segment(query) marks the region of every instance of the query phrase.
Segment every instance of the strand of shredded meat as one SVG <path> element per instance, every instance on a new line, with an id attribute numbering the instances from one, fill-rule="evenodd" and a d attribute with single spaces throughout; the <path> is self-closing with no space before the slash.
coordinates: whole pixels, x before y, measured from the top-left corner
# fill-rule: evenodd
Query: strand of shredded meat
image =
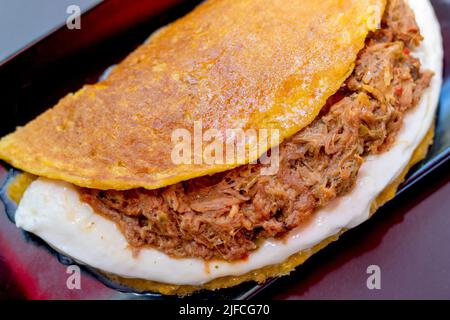
<path id="1" fill-rule="evenodd" d="M 308 127 L 280 145 L 280 169 L 275 176 L 260 176 L 261 164 L 244 166 L 224 173 L 195 179 L 157 190 L 102 191 L 89 189 L 81 189 L 81 199 L 91 205 L 96 212 L 110 219 L 116 223 L 132 247 L 139 248 L 148 246 L 156 248 L 174 257 L 200 257 L 206 260 L 219 259 L 230 261 L 244 258 L 257 247 L 260 240 L 270 237 L 281 237 L 307 219 L 314 211 L 347 192 L 353 187 L 359 170 L 365 156 L 382 152 L 391 146 L 401 126 L 405 112 L 417 105 L 425 88 L 429 86 L 432 73 L 420 71 L 420 62 L 409 53 L 422 40 L 413 13 L 402 0 L 390 0 L 380 30 L 369 36 L 365 48 L 359 55 L 354 72 L 339 92 L 331 98 L 319 117 Z"/>

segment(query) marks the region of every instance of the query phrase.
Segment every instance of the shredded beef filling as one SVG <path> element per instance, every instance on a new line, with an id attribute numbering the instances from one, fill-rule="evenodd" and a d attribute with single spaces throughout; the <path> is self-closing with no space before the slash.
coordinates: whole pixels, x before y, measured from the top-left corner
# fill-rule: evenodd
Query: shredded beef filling
<path id="1" fill-rule="evenodd" d="M 251 251 L 256 249 L 260 240 L 271 237 L 280 237 L 298 226 L 321 207 L 352 189 L 365 156 L 384 152 L 391 146 L 402 124 L 405 112 L 417 105 L 424 91 L 429 85 L 433 73 L 420 71 L 420 61 L 410 55 L 410 50 L 419 44 L 422 39 L 412 11 L 400 0 L 390 0 L 382 24 L 382 28 L 368 37 L 365 48 L 359 55 L 354 72 L 338 93 L 331 98 L 320 115 L 312 124 L 280 145 L 280 169 L 276 175 L 264 176 L 260 174 L 262 164 L 248 165 L 223 173 L 195 179 L 156 190 L 137 189 L 126 191 L 105 191 L 86 189 L 80 191 L 81 199 L 91 205 L 96 212 L 110 219 L 116 223 L 132 247 L 141 248 L 148 246 L 158 249 L 174 257 L 200 257 L 206 260 L 217 259 L 231 261 L 245 258 Z"/>

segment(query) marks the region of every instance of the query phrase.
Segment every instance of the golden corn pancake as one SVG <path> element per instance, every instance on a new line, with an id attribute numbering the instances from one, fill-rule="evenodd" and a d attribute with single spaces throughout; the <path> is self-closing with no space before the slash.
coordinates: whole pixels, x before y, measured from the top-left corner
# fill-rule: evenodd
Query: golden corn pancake
<path id="1" fill-rule="evenodd" d="M 281 140 L 292 135 L 313 121 L 328 98 L 336 92 L 352 71 L 357 54 L 363 47 L 368 32 L 378 26 L 385 4 L 384 0 L 356 0 L 336 1 L 296 0 L 290 1 L 268 0 L 211 0 L 201 5 L 190 14 L 161 30 L 114 69 L 107 79 L 95 85 L 86 86 L 76 93 L 67 95 L 55 106 L 25 126 L 0 141 L 0 157 L 20 169 L 40 176 L 67 181 L 83 187 L 122 190 L 140 187 L 155 189 L 189 179 L 230 169 L 238 164 L 216 165 L 175 165 L 171 159 L 172 145 L 171 136 L 174 130 L 184 128 L 193 132 L 194 122 L 201 121 L 205 130 L 211 128 L 219 130 L 239 128 L 246 129 L 273 128 L 280 129 Z M 258 156 L 267 150 L 258 148 L 259 152 L 248 152 Z"/>

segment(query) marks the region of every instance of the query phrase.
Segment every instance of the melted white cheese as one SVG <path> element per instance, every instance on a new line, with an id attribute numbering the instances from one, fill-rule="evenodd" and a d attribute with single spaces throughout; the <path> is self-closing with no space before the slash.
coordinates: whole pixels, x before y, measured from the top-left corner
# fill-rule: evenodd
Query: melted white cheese
<path id="1" fill-rule="evenodd" d="M 425 39 L 421 47 L 416 53 L 421 59 L 424 68 L 432 70 L 436 73 L 430 88 L 425 94 L 419 106 L 406 116 L 403 127 L 392 149 L 383 154 L 367 158 L 359 173 L 356 187 L 348 194 L 337 199 L 316 213 L 310 223 L 291 232 L 284 241 L 268 240 L 245 261 L 233 263 L 221 262 L 211 262 L 209 268 L 205 268 L 205 263 L 200 259 L 174 259 L 157 250 L 149 249 L 142 250 L 135 258 L 126 241 L 115 224 L 94 213 L 88 205 L 80 201 L 77 193 L 69 183 L 40 179 L 31 184 L 20 203 L 16 215 L 17 226 L 37 235 L 46 241 L 53 247 L 81 262 L 102 270 L 125 277 L 145 279 L 174 284 L 187 285 L 200 285 L 219 277 L 231 275 L 240 275 L 265 266 L 283 262 L 298 251 L 307 250 L 343 229 L 353 228 L 369 218 L 370 205 L 376 198 L 407 166 L 413 153 L 425 136 L 432 124 L 436 110 L 441 85 L 443 52 L 439 26 L 430 3 L 423 0 L 409 0 L 416 14 L 418 22 Z"/>

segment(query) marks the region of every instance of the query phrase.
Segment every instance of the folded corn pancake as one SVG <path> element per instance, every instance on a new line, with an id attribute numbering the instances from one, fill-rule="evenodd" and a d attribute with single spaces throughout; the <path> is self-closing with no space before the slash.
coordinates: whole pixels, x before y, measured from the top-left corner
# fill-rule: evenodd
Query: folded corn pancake
<path id="1" fill-rule="evenodd" d="M 365 47 L 359 54 L 354 71 L 337 94 L 332 97 L 314 122 L 281 144 L 279 154 L 281 159 L 277 173 L 268 176 L 261 173 L 263 168 L 270 165 L 259 164 L 244 166 L 219 174 L 197 178 L 156 190 L 136 189 L 126 191 L 81 189 L 81 200 L 91 205 L 94 210 L 115 222 L 134 249 L 149 246 L 155 247 L 174 257 L 198 257 L 207 260 L 215 259 L 232 261 L 246 258 L 262 239 L 279 237 L 296 228 L 311 216 L 314 211 L 351 190 L 355 183 L 359 171 L 366 157 L 382 153 L 391 147 L 402 125 L 405 114 L 416 106 L 434 74 L 430 71 L 421 71 L 420 61 L 409 53 L 422 39 L 413 14 L 402 1 L 391 1 L 388 6 L 382 28 L 367 38 Z"/>
<path id="2" fill-rule="evenodd" d="M 202 121 L 204 130 L 279 128 L 281 139 L 287 138 L 312 122 L 328 98 L 335 93 L 352 71 L 357 54 L 363 47 L 367 33 L 378 25 L 385 5 L 385 0 L 358 0 L 336 1 L 297 0 L 291 1 L 267 0 L 210 0 L 201 5 L 191 13 L 161 30 L 114 69 L 107 79 L 97 84 L 83 87 L 78 93 L 66 95 L 56 106 L 0 141 L 0 157 L 20 169 L 40 176 L 67 181 L 83 187 L 122 190 L 140 187 L 154 189 L 192 178 L 222 171 L 236 167 L 238 163 L 222 165 L 175 165 L 171 158 L 173 145 L 171 138 L 174 130 L 184 128 L 193 133 L 195 121 Z M 270 143 L 248 152 L 244 163 L 252 162 L 271 147 Z"/>
<path id="3" fill-rule="evenodd" d="M 263 164 L 246 165 L 210 176 L 204 176 L 150 191 L 144 186 L 130 190 L 103 190 L 78 187 L 66 182 L 41 178 L 30 185 L 20 203 L 16 216 L 17 225 L 38 235 L 55 247 L 78 260 L 111 274 L 112 278 L 141 290 L 150 290 L 170 294 L 186 294 L 203 288 L 214 289 L 231 286 L 249 280 L 262 281 L 269 277 L 288 273 L 311 255 L 339 236 L 342 232 L 363 222 L 381 205 L 392 197 L 410 167 L 424 157 L 433 136 L 432 125 L 441 83 L 442 47 L 438 25 L 429 1 L 409 1 L 416 15 L 400 0 L 389 0 L 379 28 L 365 37 L 364 46 L 352 63 L 355 67 L 339 88 L 320 106 L 311 123 L 307 123 L 280 145 L 280 171 L 272 176 L 260 175 Z M 333 1 L 344 12 L 349 2 Z M 285 112 L 283 107 L 271 115 L 269 121 L 276 120 L 278 111 Z M 418 24 L 425 38 L 422 44 Z M 322 95 L 319 89 L 313 95 Z M 342 36 L 340 29 L 334 30 Z"/>

